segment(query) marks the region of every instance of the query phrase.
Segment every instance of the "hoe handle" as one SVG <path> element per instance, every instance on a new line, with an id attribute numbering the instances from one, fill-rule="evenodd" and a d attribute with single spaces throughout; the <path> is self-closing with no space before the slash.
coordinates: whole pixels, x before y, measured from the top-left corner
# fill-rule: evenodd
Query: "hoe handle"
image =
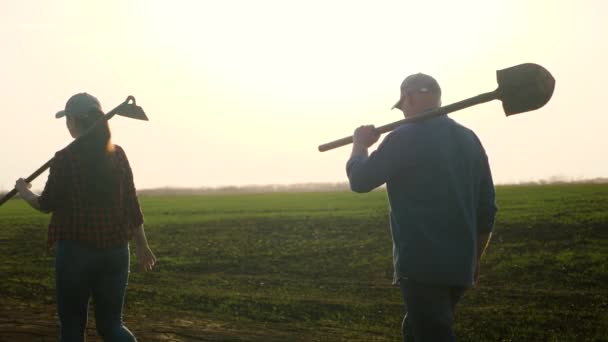
<path id="1" fill-rule="evenodd" d="M 28 177 L 24 180 L 28 183 L 32 182 L 32 181 L 49 168 L 51 163 L 53 159 L 51 159 L 48 161 Z M 13 189 L 0 199 L 0 206 L 6 202 L 8 200 L 17 194 L 17 190 Z"/>

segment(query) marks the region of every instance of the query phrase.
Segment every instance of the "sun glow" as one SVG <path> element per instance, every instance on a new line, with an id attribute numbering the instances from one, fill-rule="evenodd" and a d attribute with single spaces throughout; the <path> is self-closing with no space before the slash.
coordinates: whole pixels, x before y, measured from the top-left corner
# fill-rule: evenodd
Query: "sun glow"
<path id="1" fill-rule="evenodd" d="M 25 157 L 6 150 L 2 154 L 12 156 L 4 187 L 12 186 L 12 179 L 37 168 L 37 164 L 69 141 L 64 126 L 49 115 L 61 108 L 70 95 L 82 91 L 94 93 L 108 110 L 132 93 L 147 112 L 151 122 L 144 124 L 116 118 L 111 124 L 116 142 L 123 145 L 131 158 L 141 186 L 288 183 L 319 181 L 344 181 L 343 165 L 349 148 L 318 154 L 316 145 L 348 135 L 360 124 L 385 124 L 401 118 L 401 112 L 389 110 L 399 95 L 399 84 L 406 75 L 421 71 L 435 76 L 444 90 L 443 104 L 449 104 L 496 88 L 494 70 L 526 62 L 540 63 L 552 71 L 558 82 L 553 100 L 542 110 L 506 120 L 498 102 L 468 109 L 452 116 L 476 131 L 490 153 L 497 181 L 544 178 L 557 174 L 593 177 L 608 171 L 608 163 L 600 163 L 576 151 L 595 149 L 598 156 L 606 146 L 591 141 L 602 141 L 604 121 L 589 125 L 569 120 L 568 114 L 584 107 L 589 113 L 601 107 L 601 80 L 608 78 L 602 66 L 608 55 L 597 34 L 607 31 L 600 13 L 606 13 L 606 3 L 588 0 L 584 5 L 521 1 L 320 1 L 181 1 L 141 0 L 93 2 L 67 1 L 13 3 L 14 11 L 0 13 L 0 38 L 7 52 L 0 66 L 4 81 L 0 86 L 0 99 L 11 114 L 8 126 L 26 127 L 48 141 Z M 576 142 L 562 147 L 562 130 L 586 131 Z M 580 92 L 579 84 L 585 84 L 585 103 L 575 103 L 576 96 L 559 96 Z M 20 140 L 19 133 L 9 131 L 7 139 Z M 577 156 L 577 163 L 571 163 L 566 156 Z M 579 61 L 574 73 L 572 61 Z M 597 114 L 592 120 L 606 120 Z M 556 128 L 546 129 L 548 121 Z"/>

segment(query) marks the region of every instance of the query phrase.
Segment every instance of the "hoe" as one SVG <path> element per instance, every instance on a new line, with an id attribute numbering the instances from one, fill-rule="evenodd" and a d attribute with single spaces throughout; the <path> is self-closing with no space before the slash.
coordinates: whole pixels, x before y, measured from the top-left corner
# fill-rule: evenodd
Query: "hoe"
<path id="1" fill-rule="evenodd" d="M 115 115 L 123 116 L 134 119 L 148 121 L 148 119 L 142 108 L 136 105 L 135 97 L 129 95 L 126 100 L 115 108 L 106 114 L 92 125 L 84 134 L 77 139 L 73 140 L 68 146 L 75 144 L 83 137 L 90 133 L 99 123 L 109 120 Z M 44 164 L 28 177 L 24 180 L 29 183 L 49 168 L 53 159 L 52 158 Z M 16 189 L 13 189 L 0 199 L 0 206 L 3 204 L 17 193 Z"/>

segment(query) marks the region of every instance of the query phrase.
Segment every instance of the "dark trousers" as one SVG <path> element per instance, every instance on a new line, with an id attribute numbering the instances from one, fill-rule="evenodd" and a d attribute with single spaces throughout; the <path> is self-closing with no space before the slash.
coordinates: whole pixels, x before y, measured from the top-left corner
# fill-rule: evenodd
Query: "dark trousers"
<path id="1" fill-rule="evenodd" d="M 99 335 L 106 341 L 136 341 L 131 333 L 122 323 L 122 311 L 129 270 L 129 249 L 127 243 L 123 246 L 103 249 L 91 247 L 75 241 L 58 241 L 55 261 L 56 283 L 58 313 L 61 325 L 61 342 L 84 341 L 87 320 L 89 300 L 92 296 L 94 301 L 96 325 Z"/>
<path id="2" fill-rule="evenodd" d="M 403 279 L 399 282 L 406 309 L 406 313 L 402 323 L 403 337 L 403 341 L 412 342 L 422 342 L 431 341 L 433 342 L 452 341 L 456 340 L 452 330 L 452 326 L 454 318 L 454 307 L 465 292 L 465 287 L 445 286 L 424 284 L 411 280 Z"/>

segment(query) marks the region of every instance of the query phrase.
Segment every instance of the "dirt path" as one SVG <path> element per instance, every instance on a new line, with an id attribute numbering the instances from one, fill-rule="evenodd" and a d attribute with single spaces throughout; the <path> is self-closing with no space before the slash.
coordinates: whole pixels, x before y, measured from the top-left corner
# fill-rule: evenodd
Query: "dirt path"
<path id="1" fill-rule="evenodd" d="M 280 331 L 259 326 L 251 327 L 201 318 L 173 319 L 162 320 L 146 317 L 133 317 L 126 314 L 125 321 L 130 330 L 135 334 L 139 341 L 160 341 L 164 342 L 181 341 L 287 341 L 310 340 L 302 335 L 303 331 Z M 57 341 L 59 330 L 55 306 L 26 303 L 11 299 L 0 298 L 0 341 L 4 342 L 29 341 Z M 90 315 L 87 330 L 87 341 L 101 341 L 95 330 L 94 318 Z"/>

